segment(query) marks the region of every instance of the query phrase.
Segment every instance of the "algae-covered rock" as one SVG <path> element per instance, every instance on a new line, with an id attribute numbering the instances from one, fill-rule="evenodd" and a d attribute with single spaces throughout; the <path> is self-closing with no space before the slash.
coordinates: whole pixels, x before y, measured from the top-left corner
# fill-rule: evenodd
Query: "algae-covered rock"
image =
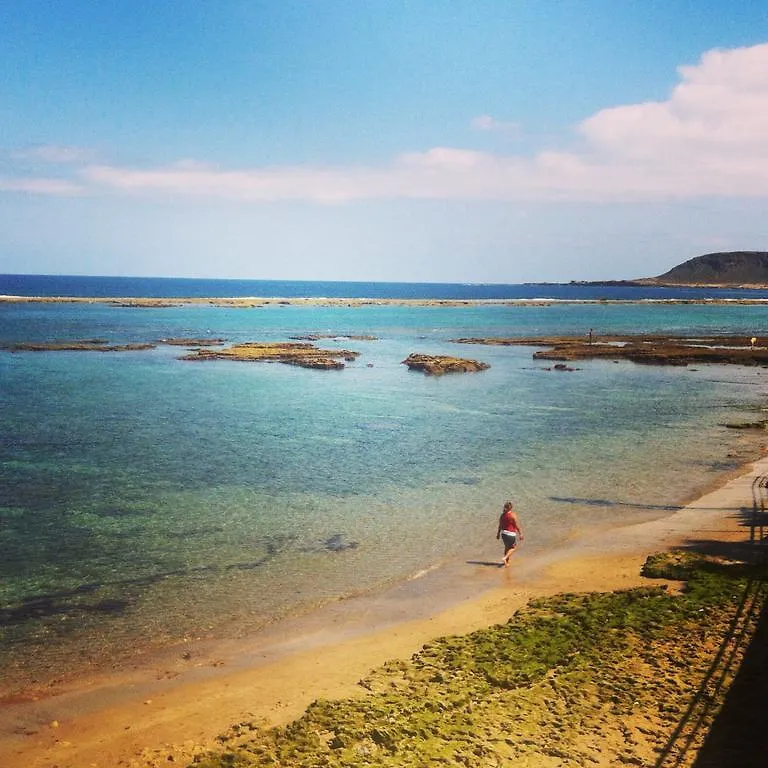
<path id="1" fill-rule="evenodd" d="M 749 590 L 755 575 L 745 565 L 684 553 L 650 557 L 647 572 L 687 577 L 688 589 L 677 594 L 656 585 L 607 593 L 562 594 L 533 601 L 507 622 L 462 636 L 444 637 L 431 642 L 409 660 L 391 661 L 361 680 L 362 695 L 345 699 L 315 701 L 300 718 L 287 726 L 232 734 L 226 751 L 195 759 L 199 768 L 223 768 L 227 766 L 271 766 L 314 767 L 463 765 L 484 768 L 510 766 L 659 765 L 659 753 L 670 752 L 678 740 L 695 755 L 721 702 L 744 648 L 733 648 L 727 655 L 718 652 L 725 640 L 751 637 L 763 609 L 765 594 Z M 746 595 L 753 595 L 754 610 L 743 611 Z M 734 669 L 715 669 L 713 664 L 727 661 Z"/>
<path id="2" fill-rule="evenodd" d="M 479 361 L 448 356 L 430 355 L 413 353 L 401 362 L 413 370 L 421 371 L 429 375 L 439 375 L 447 373 L 474 372 L 488 369 L 491 365 Z"/>
<path id="3" fill-rule="evenodd" d="M 684 366 L 693 363 L 711 363 L 749 365 L 768 365 L 768 347 L 764 338 L 737 335 L 711 336 L 679 336 L 655 334 L 615 335 L 586 334 L 582 336 L 557 336 L 506 338 L 464 338 L 454 339 L 454 343 L 500 346 L 544 346 L 550 348 L 533 353 L 534 359 L 565 361 L 592 359 L 627 360 L 637 363 Z"/>
<path id="4" fill-rule="evenodd" d="M 276 362 L 308 368 L 327 370 L 331 369 L 335 370 L 344 368 L 344 361 L 352 361 L 358 357 L 360 353 L 342 349 L 336 350 L 320 349 L 309 343 L 291 342 L 246 342 L 218 350 L 206 349 L 198 349 L 180 359 L 190 361 L 231 360 L 249 362 Z"/>

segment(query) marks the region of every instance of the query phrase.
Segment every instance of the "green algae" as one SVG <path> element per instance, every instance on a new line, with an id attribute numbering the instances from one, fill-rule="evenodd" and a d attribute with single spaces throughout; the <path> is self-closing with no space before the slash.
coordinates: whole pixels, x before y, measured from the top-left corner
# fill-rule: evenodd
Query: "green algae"
<path id="1" fill-rule="evenodd" d="M 359 682 L 367 693 L 359 698 L 314 701 L 300 718 L 285 727 L 267 729 L 245 722 L 221 737 L 222 751 L 195 758 L 197 768 L 256 766 L 497 766 L 504 765 L 579 766 L 597 764 L 654 765 L 685 717 L 692 700 L 716 700 L 718 692 L 709 692 L 712 658 L 733 633 L 733 623 L 752 584 L 759 583 L 754 601 L 764 603 L 763 572 L 749 566 L 688 553 L 670 553 L 649 558 L 643 572 L 650 577 L 687 581 L 679 594 L 662 585 L 605 593 L 563 594 L 533 601 L 505 623 L 462 636 L 444 637 L 427 644 L 409 660 L 389 662 Z"/>

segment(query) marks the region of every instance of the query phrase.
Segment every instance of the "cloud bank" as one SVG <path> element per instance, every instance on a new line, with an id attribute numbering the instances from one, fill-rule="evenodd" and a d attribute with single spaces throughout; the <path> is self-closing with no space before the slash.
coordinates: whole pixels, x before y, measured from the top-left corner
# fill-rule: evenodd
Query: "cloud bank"
<path id="1" fill-rule="evenodd" d="M 514 201 L 638 201 L 708 197 L 768 197 L 768 43 L 750 47 L 706 52 L 697 64 L 678 68 L 679 80 L 667 100 L 620 106 L 601 110 L 575 126 L 571 151 L 541 151 L 534 155 L 497 154 L 453 147 L 437 147 L 421 152 L 404 153 L 382 166 L 324 167 L 308 166 L 225 169 L 189 160 L 151 169 L 82 161 L 67 179 L 0 178 L 0 189 L 50 195 L 116 195 L 208 198 L 250 202 L 305 201 L 327 204 L 380 199 L 447 199 Z M 73 163 L 89 156 L 83 149 L 37 147 L 37 157 Z M 508 130 L 512 126 L 486 115 L 475 119 L 471 125 L 478 131 Z"/>

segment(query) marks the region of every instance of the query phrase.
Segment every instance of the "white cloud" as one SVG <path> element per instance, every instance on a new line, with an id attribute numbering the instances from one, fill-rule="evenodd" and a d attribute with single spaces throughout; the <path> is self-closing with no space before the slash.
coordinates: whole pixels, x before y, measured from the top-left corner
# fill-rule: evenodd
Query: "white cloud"
<path id="1" fill-rule="evenodd" d="M 52 164 L 79 164 L 93 161 L 95 157 L 95 151 L 88 149 L 74 146 L 52 145 L 35 145 L 12 153 L 16 159 L 25 160 L 34 160 Z"/>
<path id="2" fill-rule="evenodd" d="M 470 124 L 473 130 L 484 132 L 493 132 L 516 135 L 520 130 L 520 124 L 512 121 L 501 121 L 489 115 L 481 115 L 474 118 Z"/>
<path id="3" fill-rule="evenodd" d="M 71 181 L 63 179 L 45 178 L 0 177 L 0 191 L 13 192 L 19 192 L 29 194 L 65 197 L 78 196 L 84 192 L 83 187 Z"/>
<path id="4" fill-rule="evenodd" d="M 765 194 L 768 165 L 768 43 L 757 46 L 726 51 L 716 50 L 706 52 L 698 65 L 679 67 L 681 80 L 667 101 L 638 104 L 602 110 L 581 123 L 579 129 L 595 154 L 604 156 L 613 163 L 640 164 L 647 170 L 656 173 L 668 183 L 672 172 L 679 177 L 677 186 L 685 188 L 686 179 L 691 192 L 701 183 L 713 194 Z"/>
<path id="5" fill-rule="evenodd" d="M 387 165 L 340 167 L 294 166 L 227 170 L 190 159 L 156 168 L 135 168 L 104 164 L 82 164 L 72 182 L 73 189 L 82 184 L 92 194 L 160 195 L 166 197 L 204 197 L 256 202 L 295 200 L 329 203 L 371 199 L 434 199 L 620 201 L 687 199 L 706 196 L 768 197 L 768 43 L 748 48 L 708 51 L 697 64 L 679 67 L 679 81 L 667 100 L 620 106 L 599 111 L 576 126 L 573 151 L 543 150 L 533 156 L 481 152 L 453 147 L 436 147 L 423 152 L 404 153 Z M 66 183 L 40 179 L 39 194 L 65 194 Z M 506 124 L 486 115 L 472 121 L 477 130 L 497 130 Z M 49 146 L 43 156 L 75 159 L 76 152 Z M 34 192 L 34 184 L 28 179 L 17 182 Z M 13 188 L 7 178 L 3 189 Z"/>

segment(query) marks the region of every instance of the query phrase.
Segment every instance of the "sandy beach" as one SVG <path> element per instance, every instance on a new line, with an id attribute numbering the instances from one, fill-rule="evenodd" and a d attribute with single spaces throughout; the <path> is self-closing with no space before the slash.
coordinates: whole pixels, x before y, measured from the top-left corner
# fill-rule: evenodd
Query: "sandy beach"
<path id="1" fill-rule="evenodd" d="M 443 635 L 461 634 L 504 621 L 532 598 L 564 592 L 615 590 L 648 583 L 639 573 L 647 554 L 677 546 L 708 548 L 715 541 L 753 548 L 760 544 L 749 524 L 755 480 L 768 474 L 768 457 L 742 468 L 741 473 L 666 518 L 616 529 L 595 532 L 546 555 L 528 558 L 523 547 L 508 570 L 485 563 L 469 564 L 467 599 L 459 593 L 435 604 L 428 600 L 431 573 L 376 598 L 354 598 L 329 605 L 310 616 L 285 621 L 252 639 L 222 643 L 190 641 L 187 646 L 170 649 L 127 671 L 96 675 L 4 701 L 0 707 L 0 763 L 8 768 L 143 766 L 185 762 L 203 750 L 215 746 L 217 736 L 243 720 L 271 725 L 291 722 L 314 700 L 354 696 L 363 691 L 356 683 L 372 669 L 391 659 L 408 658 L 427 642 Z M 478 581 L 488 587 L 476 598 Z"/>

